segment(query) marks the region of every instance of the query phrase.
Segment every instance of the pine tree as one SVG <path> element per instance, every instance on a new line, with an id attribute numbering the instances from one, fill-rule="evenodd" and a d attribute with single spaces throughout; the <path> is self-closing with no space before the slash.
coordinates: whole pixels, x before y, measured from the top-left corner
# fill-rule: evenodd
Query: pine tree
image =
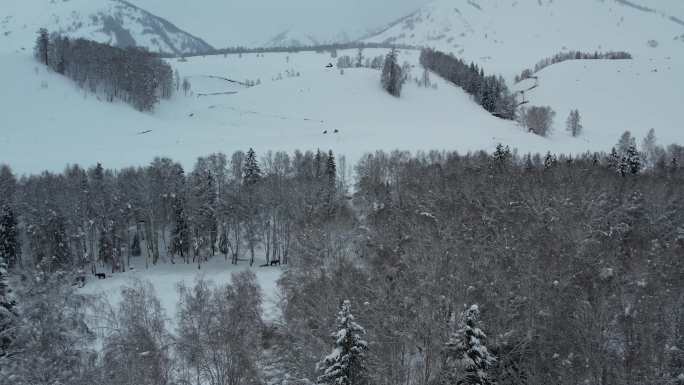
<path id="1" fill-rule="evenodd" d="M 365 334 L 365 329 L 354 321 L 354 317 L 351 312 L 351 301 L 345 300 L 342 304 L 337 319 L 337 331 L 330 335 L 334 340 L 334 347 L 332 353 L 326 357 L 319 364 L 319 369 L 324 373 L 317 378 L 317 383 L 323 385 L 362 385 L 368 383 L 368 379 L 365 364 L 365 354 L 368 349 L 367 342 L 362 339 L 362 335 Z"/>
<path id="2" fill-rule="evenodd" d="M 567 119 L 566 123 L 567 131 L 574 137 L 578 137 L 581 133 L 582 128 L 581 122 L 581 118 L 578 110 L 575 109 L 571 111 Z"/>
<path id="3" fill-rule="evenodd" d="M 554 167 L 557 163 L 557 159 L 555 155 L 550 153 L 551 152 L 547 152 L 547 153 L 544 160 L 544 168 L 546 169 L 550 169 Z"/>
<path id="4" fill-rule="evenodd" d="M 258 182 L 261 178 L 261 171 L 256 158 L 256 154 L 254 150 L 250 148 L 246 156 L 244 165 L 243 170 L 243 184 L 246 186 L 252 186 Z"/>
<path id="5" fill-rule="evenodd" d="M 611 170 L 617 170 L 621 160 L 619 154 L 618 156 L 617 149 L 613 147 L 608 157 L 607 162 L 607 167 Z"/>
<path id="6" fill-rule="evenodd" d="M 386 56 L 381 78 L 382 87 L 390 94 L 396 97 L 400 97 L 403 78 L 401 68 L 398 63 L 397 54 L 396 49 L 392 49 Z"/>
<path id="7" fill-rule="evenodd" d="M 642 167 L 642 164 L 639 152 L 634 144 L 631 144 L 628 149 L 626 156 L 625 156 L 628 169 L 631 174 L 638 174 Z"/>
<path id="8" fill-rule="evenodd" d="M 496 384 L 494 380 L 490 379 L 487 372 L 491 369 L 496 362 L 496 357 L 490 353 L 485 345 L 486 339 L 486 335 L 479 327 L 479 323 L 480 313 L 477 305 L 473 305 L 463 313 L 460 327 L 449 339 L 445 346 L 444 351 L 446 358 L 446 367 L 450 370 L 446 374 L 447 380 L 460 385 L 491 385 Z"/>
<path id="9" fill-rule="evenodd" d="M 497 164 L 501 169 L 507 166 L 509 162 L 512 157 L 511 152 L 509 146 L 504 147 L 501 143 L 497 144 L 495 152 L 493 153 L 493 157 L 496 165 Z"/>
<path id="10" fill-rule="evenodd" d="M 622 176 L 622 178 L 626 176 L 629 170 L 629 162 L 627 156 L 622 156 L 617 164 L 616 172 Z"/>
<path id="11" fill-rule="evenodd" d="M 5 205 L 0 208 L 0 260 L 4 261 L 9 268 L 15 266 L 18 261 L 20 247 L 19 246 L 17 234 L 17 221 L 13 211 L 9 205 Z"/>

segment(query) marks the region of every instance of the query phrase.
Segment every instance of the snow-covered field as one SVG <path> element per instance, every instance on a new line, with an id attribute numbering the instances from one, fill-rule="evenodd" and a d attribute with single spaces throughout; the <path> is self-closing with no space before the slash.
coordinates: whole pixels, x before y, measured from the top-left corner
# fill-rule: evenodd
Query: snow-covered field
<path id="1" fill-rule="evenodd" d="M 43 170 L 60 171 L 70 162 L 88 166 L 100 162 L 107 168 L 145 165 L 156 156 L 167 156 L 179 161 L 187 168 L 192 167 L 196 157 L 219 151 L 227 153 L 254 147 L 259 154 L 269 150 L 330 149 L 354 161 L 367 151 L 400 149 L 411 150 L 491 150 L 500 142 L 525 152 L 578 152 L 609 149 L 624 130 L 630 130 L 638 137 L 643 137 L 650 128 L 655 128 L 661 143 L 684 142 L 684 134 L 678 109 L 683 103 L 684 62 L 679 58 L 661 58 L 657 63 L 648 58 L 637 58 L 633 61 L 588 61 L 565 63 L 545 69 L 540 75 L 540 87 L 527 95 L 534 104 L 551 105 L 558 113 L 555 133 L 547 139 L 524 132 L 516 123 L 495 118 L 478 106 L 462 90 L 432 76 L 437 89 L 425 89 L 409 81 L 399 99 L 389 96 L 379 86 L 379 71 L 367 69 L 326 69 L 326 64 L 337 61 L 327 53 L 301 52 L 195 57 L 182 61 L 171 59 L 170 63 L 193 84 L 193 95 L 178 95 L 169 101 L 162 101 L 153 113 L 139 113 L 127 105 L 106 103 L 79 89 L 69 80 L 46 70 L 26 53 L 0 53 L 0 75 L 0 162 L 9 164 L 19 173 L 39 172 Z M 570 108 L 580 108 L 586 135 L 576 139 L 569 137 L 563 130 L 565 118 Z M 415 65 L 412 76 L 420 76 L 417 51 L 404 51 L 399 58 Z M 249 88 L 222 79 L 260 81 L 259 85 Z M 387 51 L 366 49 L 363 54 L 370 59 Z M 337 52 L 354 57 L 356 50 Z"/>
<path id="2" fill-rule="evenodd" d="M 132 264 L 136 269 L 128 272 L 109 275 L 103 281 L 89 275 L 87 283 L 80 291 L 85 294 L 105 295 L 110 303 L 114 305 L 120 301 L 121 288 L 132 283 L 135 279 L 151 282 L 171 324 L 171 330 L 175 329 L 175 323 L 178 299 L 178 283 L 183 282 L 188 286 L 192 286 L 197 278 L 201 278 L 212 281 L 218 285 L 230 283 L 232 273 L 249 269 L 249 262 L 242 262 L 238 265 L 232 265 L 219 256 L 204 264 L 198 269 L 197 264 L 169 263 L 163 263 L 146 269 L 143 258 L 135 258 Z M 251 268 L 256 275 L 264 298 L 263 308 L 265 320 L 275 320 L 278 315 L 278 303 L 277 281 L 282 271 L 280 267 L 256 267 L 262 262 L 258 258 L 255 266 Z"/>

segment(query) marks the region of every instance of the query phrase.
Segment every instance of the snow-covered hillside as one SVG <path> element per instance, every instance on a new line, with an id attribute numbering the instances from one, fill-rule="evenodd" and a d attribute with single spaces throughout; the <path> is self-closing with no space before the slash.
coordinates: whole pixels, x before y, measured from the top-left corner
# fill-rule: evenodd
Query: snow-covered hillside
<path id="1" fill-rule="evenodd" d="M 539 88 L 528 94 L 535 104 L 549 104 L 557 110 L 556 131 L 550 138 L 542 138 L 525 132 L 515 123 L 493 117 L 476 104 L 462 90 L 432 76 L 437 89 L 425 89 L 409 81 L 399 99 L 388 96 L 379 85 L 380 72 L 368 69 L 346 69 L 344 73 L 324 67 L 333 60 L 329 54 L 304 52 L 296 54 L 276 53 L 197 57 L 182 61 L 173 58 L 170 63 L 193 84 L 193 94 L 162 102 L 153 113 L 140 113 L 126 105 L 101 101 L 79 89 L 65 78 L 45 70 L 27 53 L 0 54 L 3 69 L 0 73 L 0 105 L 4 106 L 0 119 L 0 163 L 8 163 L 18 172 L 61 171 L 68 162 L 89 166 L 101 161 L 106 167 L 138 166 L 146 164 L 156 156 L 168 156 L 191 168 L 196 157 L 219 151 L 228 153 L 253 147 L 261 154 L 269 150 L 330 149 L 354 161 L 367 151 L 400 149 L 413 150 L 493 150 L 499 141 L 525 152 L 578 152 L 610 149 L 623 131 L 630 129 L 639 138 L 654 127 L 661 143 L 684 143 L 677 104 L 684 100 L 679 82 L 671 79 L 681 75 L 682 62 L 673 60 L 669 67 L 653 67 L 650 61 L 637 59 L 633 62 L 580 62 L 553 66 L 542 71 Z M 585 135 L 575 140 L 562 130 L 569 108 L 579 108 L 584 117 Z M 403 51 L 399 60 L 415 64 L 413 76 L 420 75 L 417 51 Z M 366 49 L 363 55 L 370 57 L 385 54 L 385 50 Z M 257 86 L 249 88 L 228 80 L 260 82 Z M 338 55 L 356 55 L 353 51 L 339 51 Z"/>
<path id="2" fill-rule="evenodd" d="M 566 50 L 593 51 L 610 51 L 625 50 L 636 56 L 659 58 L 684 55 L 684 3 L 679 0 L 510 0 L 436 0 L 365 41 L 396 43 L 433 47 L 483 65 L 487 71 L 503 74 L 509 77 L 532 65 L 541 59 Z"/>
<path id="3" fill-rule="evenodd" d="M 544 151 L 552 147 L 568 151 L 574 146 L 558 147 L 563 142 L 551 142 L 520 131 L 513 123 L 497 119 L 486 113 L 461 90 L 436 80 L 438 90 L 419 88 L 412 84 L 406 86 L 401 99 L 392 98 L 380 88 L 378 71 L 365 69 L 348 69 L 342 76 L 338 70 L 325 69 L 326 64 L 334 60 L 328 55 L 307 52 L 298 54 L 233 55 L 189 58 L 187 62 L 171 61 L 183 77 L 197 83 L 192 96 L 181 95 L 159 105 L 153 114 L 142 114 L 126 105 L 105 103 L 79 89 L 67 79 L 46 71 L 27 54 L 0 54 L 4 70 L 0 72 L 0 105 L 4 106 L 0 121 L 0 154 L 17 172 L 38 172 L 44 169 L 61 170 L 68 162 L 89 165 L 100 162 L 109 167 L 146 164 L 155 156 L 170 156 L 190 168 L 197 157 L 218 151 L 228 152 L 253 146 L 260 153 L 270 150 L 329 149 L 356 159 L 365 152 L 380 149 L 493 149 L 497 142 L 510 143 L 524 150 Z M 248 89 L 207 75 L 239 80 L 260 80 L 260 85 Z M 418 52 L 405 52 L 401 60 L 417 61 Z M 367 50 L 368 57 L 383 54 L 383 50 Z M 197 95 L 222 92 L 226 93 L 207 96 Z M 354 51 L 340 53 L 354 55 Z"/>
<path id="4" fill-rule="evenodd" d="M 3 0 L 0 9 L 0 52 L 7 52 L 32 49 L 38 28 L 45 27 L 51 32 L 60 32 L 68 36 L 85 38 L 122 47 L 133 46 L 145 47 L 154 52 L 178 54 L 189 54 L 208 51 L 211 47 L 202 40 L 181 30 L 171 23 L 131 4 L 122 0 Z"/>

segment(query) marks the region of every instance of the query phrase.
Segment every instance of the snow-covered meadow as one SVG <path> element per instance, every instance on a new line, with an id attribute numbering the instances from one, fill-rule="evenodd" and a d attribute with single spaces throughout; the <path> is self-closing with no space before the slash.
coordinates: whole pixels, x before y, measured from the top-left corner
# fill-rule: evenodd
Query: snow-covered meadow
<path id="1" fill-rule="evenodd" d="M 134 280 L 149 281 L 155 289 L 157 295 L 169 321 L 172 331 L 175 327 L 175 323 L 179 297 L 178 284 L 182 282 L 191 287 L 199 278 L 211 281 L 218 285 L 226 284 L 231 282 L 231 275 L 236 272 L 251 270 L 255 273 L 263 294 L 263 316 L 265 320 L 270 321 L 277 319 L 279 310 L 278 305 L 279 298 L 277 282 L 282 272 L 281 267 L 259 267 L 259 258 L 253 267 L 249 267 L 249 263 L 244 261 L 237 265 L 233 265 L 221 257 L 217 256 L 202 264 L 199 269 L 197 263 L 185 264 L 178 260 L 175 264 L 164 262 L 157 265 L 151 265 L 146 269 L 144 258 L 133 258 L 132 263 L 133 269 L 123 273 L 107 274 L 107 279 L 97 279 L 94 275 L 87 276 L 86 284 L 80 291 L 85 294 L 98 295 L 104 295 L 111 305 L 116 305 L 120 300 L 121 288 L 132 284 Z"/>
<path id="2" fill-rule="evenodd" d="M 500 142 L 524 152 L 547 152 L 579 153 L 589 150 L 609 150 L 624 130 L 631 130 L 637 138 L 643 137 L 650 128 L 655 128 L 661 144 L 684 141 L 677 107 L 684 99 L 680 85 L 684 63 L 677 57 L 656 59 L 639 57 L 631 61 L 590 61 L 572 62 L 551 66 L 540 73 L 540 86 L 526 96 L 536 105 L 549 105 L 557 111 L 554 133 L 546 139 L 525 132 L 515 123 L 490 116 L 464 92 L 433 75 L 431 79 L 437 89 L 419 87 L 411 80 L 405 85 L 401 98 L 392 98 L 379 85 L 380 71 L 365 68 L 331 69 L 325 65 L 337 62 L 329 53 L 301 52 L 188 57 L 186 61 L 170 58 L 169 63 L 192 84 L 192 92 L 186 96 L 181 90 L 171 101 L 162 101 L 152 113 L 141 113 L 123 104 L 109 104 L 80 89 L 67 79 L 46 70 L 25 53 L 5 53 L 1 55 L 4 69 L 0 74 L 0 104 L 4 107 L 0 119 L 0 160 L 20 173 L 35 173 L 43 170 L 60 171 L 68 164 L 92 165 L 98 162 L 111 168 L 145 165 L 156 156 L 172 157 L 189 169 L 197 157 L 215 152 L 230 152 L 254 147 L 259 154 L 271 150 L 330 149 L 354 161 L 366 152 L 379 149 L 430 150 L 492 150 Z M 573 139 L 564 130 L 564 122 L 570 108 L 578 108 L 583 117 L 584 135 Z M 413 65 L 411 77 L 421 76 L 417 51 L 402 51 L 399 60 Z M 368 58 L 386 54 L 386 49 L 365 49 L 363 55 Z M 221 78 L 259 83 L 249 88 Z M 355 57 L 356 49 L 337 53 Z"/>

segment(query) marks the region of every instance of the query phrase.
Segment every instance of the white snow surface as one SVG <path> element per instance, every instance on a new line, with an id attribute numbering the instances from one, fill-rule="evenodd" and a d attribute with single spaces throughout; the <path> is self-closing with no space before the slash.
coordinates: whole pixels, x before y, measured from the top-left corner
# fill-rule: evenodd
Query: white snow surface
<path id="1" fill-rule="evenodd" d="M 0 163 L 7 163 L 18 173 L 36 173 L 44 170 L 62 171 L 67 164 L 93 165 L 98 162 L 109 168 L 146 165 L 156 156 L 169 156 L 191 169 L 197 157 L 220 151 L 225 153 L 254 147 L 258 154 L 271 150 L 332 150 L 354 163 L 366 152 L 378 150 L 493 150 L 499 142 L 523 152 L 547 152 L 579 153 L 589 150 L 610 150 L 624 130 L 630 130 L 640 140 L 653 127 L 661 144 L 684 143 L 684 133 L 678 107 L 684 106 L 684 60 L 680 57 L 638 57 L 631 61 L 573 61 L 552 66 L 540 72 L 539 86 L 526 96 L 536 105 L 549 105 L 557 111 L 554 133 L 547 139 L 523 131 L 516 123 L 492 117 L 460 89 L 432 75 L 438 89 L 421 88 L 410 82 L 404 86 L 401 98 L 394 98 L 380 88 L 378 71 L 367 69 L 345 69 L 343 76 L 338 69 L 325 69 L 326 64 L 337 61 L 326 54 L 303 52 L 295 54 L 277 53 L 192 57 L 185 62 L 173 59 L 168 62 L 193 83 L 193 95 L 178 95 L 168 101 L 162 101 L 152 113 L 141 113 L 122 103 L 107 103 L 78 88 L 68 79 L 47 70 L 33 59 L 29 53 L 0 53 L 0 107 Z M 580 109 L 585 134 L 573 139 L 564 131 L 565 119 L 571 108 Z M 412 76 L 419 76 L 418 51 L 407 50 L 400 53 L 400 61 L 414 64 Z M 249 88 L 220 79 L 261 81 L 260 85 Z M 386 50 L 366 49 L 363 55 L 370 57 L 385 54 Z M 354 57 L 356 50 L 337 52 Z"/>
<path id="2" fill-rule="evenodd" d="M 499 73 L 511 78 L 524 68 L 531 67 L 541 59 L 563 51 L 572 50 L 598 52 L 625 50 L 641 58 L 675 56 L 684 56 L 684 2 L 679 0 L 435 0 L 377 35 L 365 40 L 371 42 L 386 42 L 431 47 L 447 52 L 482 65 L 487 72 Z M 649 41 L 657 41 L 657 47 L 649 46 Z M 646 11 L 627 4 L 650 10 Z"/>
<path id="3" fill-rule="evenodd" d="M 32 52 L 38 29 L 45 27 L 51 32 L 59 32 L 72 38 L 83 38 L 124 47 L 133 45 L 146 48 L 153 52 L 160 52 L 178 54 L 188 54 L 206 51 L 211 48 L 207 43 L 179 29 L 173 24 L 127 2 L 122 0 L 3 0 L 0 4 L 0 53 L 22 51 Z"/>
<path id="4" fill-rule="evenodd" d="M 176 326 L 177 305 L 179 297 L 177 288 L 179 283 L 182 282 L 191 287 L 197 278 L 201 278 L 212 281 L 218 285 L 230 283 L 232 273 L 250 269 L 248 262 L 242 262 L 238 265 L 233 265 L 220 256 L 217 256 L 205 263 L 198 269 L 197 264 L 169 263 L 161 263 L 157 265 L 152 265 L 146 270 L 143 258 L 136 258 L 133 264 L 135 270 L 111 275 L 107 273 L 107 279 L 99 280 L 89 275 L 87 283 L 79 292 L 86 294 L 103 295 L 113 306 L 117 306 L 121 298 L 121 287 L 132 284 L 135 279 L 151 282 L 169 321 L 170 330 L 174 331 Z M 254 265 L 251 269 L 256 275 L 264 297 L 263 308 L 263 318 L 271 322 L 279 317 L 277 281 L 282 273 L 281 268 L 267 267 L 256 267 L 261 261 L 258 257 Z"/>

